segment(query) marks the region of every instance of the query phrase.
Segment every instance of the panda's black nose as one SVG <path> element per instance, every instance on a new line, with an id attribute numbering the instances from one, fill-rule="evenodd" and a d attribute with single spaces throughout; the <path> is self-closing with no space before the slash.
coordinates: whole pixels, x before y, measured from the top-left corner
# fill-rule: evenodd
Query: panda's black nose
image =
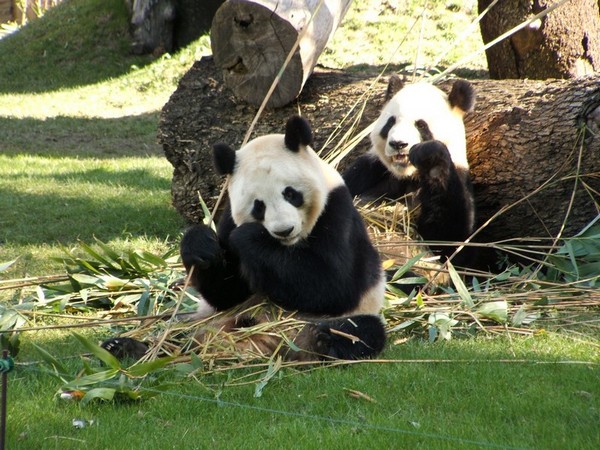
<path id="1" fill-rule="evenodd" d="M 390 141 L 388 142 L 389 146 L 395 150 L 401 150 L 407 147 L 409 145 L 405 142 L 401 141 L 397 141 L 393 140 L 395 141 Z"/>
<path id="2" fill-rule="evenodd" d="M 295 227 L 291 227 L 284 230 L 276 231 L 274 231 L 274 234 L 282 238 L 288 237 L 292 232 L 294 228 Z"/>

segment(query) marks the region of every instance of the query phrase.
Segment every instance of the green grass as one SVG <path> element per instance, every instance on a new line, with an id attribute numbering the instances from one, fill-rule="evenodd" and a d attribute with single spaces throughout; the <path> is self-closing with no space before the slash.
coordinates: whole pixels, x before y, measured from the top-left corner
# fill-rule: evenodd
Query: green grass
<path id="1" fill-rule="evenodd" d="M 4 211 L 0 219 L 0 237 L 3 261 L 19 258 L 11 274 L 17 278 L 63 271 L 62 266 L 48 257 L 64 256 L 61 246 L 72 247 L 79 241 L 91 242 L 96 238 L 122 249 L 126 245 L 138 245 L 164 251 L 166 245 L 174 245 L 184 224 L 170 203 L 170 166 L 159 156 L 120 156 L 113 159 L 101 154 L 101 159 L 88 156 L 48 156 L 22 154 L 0 155 L 0 210 Z"/>
<path id="2" fill-rule="evenodd" d="M 422 66 L 447 67 L 463 56 L 472 54 L 483 45 L 477 28 L 472 32 L 465 34 L 464 40 L 458 40 L 468 29 L 476 13 L 476 2 L 458 2 L 430 1 L 425 9 L 425 2 L 412 1 L 408 2 L 398 1 L 363 0 L 359 2 L 355 2 L 342 25 L 336 32 L 330 44 L 319 59 L 319 63 L 331 67 L 347 67 L 351 69 L 354 65 L 416 64 Z M 485 55 L 479 54 L 470 65 L 471 70 L 486 68 Z"/>
<path id="3" fill-rule="evenodd" d="M 160 110 L 176 87 L 178 80 L 197 58 L 209 51 L 208 36 L 204 36 L 175 55 L 166 54 L 159 58 L 130 55 L 126 10 L 122 1 L 89 1 L 73 0 L 61 4 L 17 33 L 0 40 L 0 128 L 2 132 L 0 145 L 0 262 L 20 258 L 7 274 L 16 278 L 63 271 L 62 265 L 49 258 L 63 255 L 61 246 L 71 246 L 79 240 L 90 242 L 95 236 L 118 249 L 139 245 L 163 252 L 173 244 L 185 224 L 170 204 L 170 182 L 173 169 L 163 156 L 156 137 Z"/>
<path id="4" fill-rule="evenodd" d="M 486 338 L 453 341 L 440 345 L 414 341 L 390 348 L 385 358 L 402 360 L 396 363 L 363 363 L 351 367 L 319 368 L 309 373 L 287 369 L 268 383 L 259 399 L 254 397 L 254 386 L 220 388 L 220 384 L 227 381 L 227 376 L 203 376 L 199 382 L 174 379 L 168 393 L 137 404 L 98 404 L 82 408 L 77 404 L 53 398 L 57 383 L 37 365 L 20 369 L 11 379 L 10 396 L 20 401 L 9 403 L 8 448 L 106 448 L 117 449 L 140 448 L 154 449 L 163 448 L 333 448 L 502 448 L 593 449 L 600 441 L 600 431 L 597 426 L 600 415 L 598 372 L 599 352 L 589 354 L 589 346 L 558 336 L 540 335 L 524 339 Z M 94 420 L 95 424 L 81 430 L 72 428 L 72 418 Z M 76 351 L 54 332 L 55 345 L 70 355 Z M 365 394 L 372 400 L 350 396 L 349 389 Z M 560 362 L 586 360 L 596 364 L 573 364 Z M 35 352 L 28 351 L 26 341 L 24 351 L 35 360 Z M 513 362 L 523 357 L 531 362 Z"/>
<path id="5" fill-rule="evenodd" d="M 122 58 L 128 53 L 129 45 L 126 22 L 127 16 L 125 2 L 118 0 L 107 0 L 103 2 L 76 1 L 65 1 L 60 7 L 51 9 L 39 20 L 31 22 L 19 32 L 0 41 L 0 53 L 14 52 L 15 57 L 3 58 L 0 77 L 3 81 L 0 92 L 41 93 L 60 89 L 92 84 L 127 73 L 132 64 L 143 65 L 150 63 L 152 58 L 145 56 Z M 30 65 L 25 62 L 36 62 Z"/>
<path id="6" fill-rule="evenodd" d="M 596 309 L 590 312 L 587 326 L 559 332 L 541 331 L 527 337 L 507 334 L 429 343 L 416 337 L 393 343 L 404 335 L 393 335 L 382 357 L 390 361 L 304 371 L 284 369 L 268 382 L 261 397 L 254 397 L 255 385 L 228 386 L 245 371 L 183 379 L 173 371 L 165 373 L 172 386 L 159 397 L 136 403 L 93 403 L 85 407 L 54 396 L 62 383 L 48 374 L 34 343 L 60 358 L 74 374 L 82 365 L 78 355 L 85 351 L 68 331 L 24 331 L 16 370 L 9 374 L 7 449 L 317 448 L 506 448 L 591 449 L 600 446 L 600 349 Z M 0 41 L 0 264 L 18 257 L 17 263 L 0 275 L 0 281 L 65 272 L 61 263 L 52 260 L 81 241 L 92 245 L 96 237 L 117 251 L 139 248 L 161 254 L 176 245 L 184 223 L 170 204 L 171 167 L 156 140 L 159 113 L 183 74 L 196 58 L 210 51 L 207 35 L 174 55 L 158 57 L 130 55 L 125 8 L 121 0 L 69 0 L 14 35 Z M 359 70 L 362 64 L 413 64 L 421 25 L 406 33 L 422 8 L 420 2 L 382 2 L 374 0 L 357 0 L 319 62 L 325 66 Z M 442 57 L 476 13 L 461 4 L 436 1 L 430 3 L 423 35 L 420 64 L 447 66 L 482 44 L 476 31 Z M 4 305 L 25 302 L 33 289 L 0 290 Z M 99 339 L 114 332 L 109 328 L 95 328 L 83 333 Z M 65 319 L 37 317 L 31 325 L 64 323 Z M 83 429 L 73 428 L 72 419 L 94 419 L 94 424 Z M 482 55 L 465 68 L 478 70 L 486 66 Z M 359 391 L 372 399 L 352 397 L 349 390 Z"/>

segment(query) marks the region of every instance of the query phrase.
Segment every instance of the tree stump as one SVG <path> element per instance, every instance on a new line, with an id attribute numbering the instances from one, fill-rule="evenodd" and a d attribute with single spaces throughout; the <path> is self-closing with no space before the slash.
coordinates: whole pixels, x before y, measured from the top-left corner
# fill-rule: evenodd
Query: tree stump
<path id="1" fill-rule="evenodd" d="M 318 58 L 335 31 L 349 7 L 352 0 L 328 0 L 317 10 L 320 0 L 229 0 L 218 9 L 212 22 L 211 35 L 211 46 L 216 65 L 222 70 L 225 83 L 237 97 L 253 105 L 261 104 L 288 55 L 299 37 L 301 37 L 299 45 L 282 76 L 268 103 L 269 107 L 281 107 L 297 97 L 316 64 Z M 304 31 L 314 11 L 314 18 L 304 33 Z"/>
<path id="2" fill-rule="evenodd" d="M 531 24 L 485 51 L 491 79 L 515 78 L 547 79 L 552 78 L 572 78 L 600 71 L 600 16 L 598 0 L 572 0 Z M 539 13 L 555 2 L 544 0 L 534 2 L 522 0 L 503 0 L 492 7 L 479 23 L 483 40 L 487 43 Z M 493 0 L 478 0 L 478 7 L 480 13 L 490 5 Z"/>
<path id="3" fill-rule="evenodd" d="M 520 80 L 472 80 L 477 96 L 476 109 L 466 116 L 467 146 L 472 171 L 479 225 L 493 218 L 477 237 L 478 242 L 489 242 L 507 239 L 557 236 L 564 222 L 566 235 L 573 235 L 598 214 L 600 202 L 600 76 L 573 80 L 526 81 Z M 235 147 L 239 146 L 257 109 L 236 99 L 220 80 L 220 72 L 209 57 L 196 63 L 182 79 L 178 88 L 162 111 L 159 129 L 159 139 L 174 170 L 172 189 L 173 204 L 189 222 L 202 220 L 199 195 L 212 207 L 224 181 L 212 169 L 212 144 L 223 141 Z M 321 150 L 328 137 L 336 131 L 335 144 L 350 129 L 352 120 L 357 120 L 351 134 L 363 129 L 376 119 L 383 104 L 387 83 L 384 79 L 374 83 L 377 71 L 358 73 L 315 70 L 295 104 L 263 113 L 252 137 L 282 131 L 287 117 L 299 112 L 311 122 L 315 137 L 315 150 Z M 369 139 L 363 139 L 352 152 L 355 156 L 369 148 Z M 496 217 L 496 213 L 512 204 L 517 204 Z M 342 162 L 341 169 L 352 160 L 350 156 Z M 372 96 L 365 102 L 362 96 L 366 91 Z M 448 84 L 441 84 L 441 88 L 448 91 Z M 350 120 L 343 119 L 352 110 Z M 331 143 L 324 151 L 331 151 Z"/>

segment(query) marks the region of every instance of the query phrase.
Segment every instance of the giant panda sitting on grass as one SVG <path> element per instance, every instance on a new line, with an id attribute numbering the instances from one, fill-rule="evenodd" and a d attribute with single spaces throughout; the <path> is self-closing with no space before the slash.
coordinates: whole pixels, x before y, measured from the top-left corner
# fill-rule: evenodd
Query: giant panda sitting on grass
<path id="1" fill-rule="evenodd" d="M 425 242 L 462 242 L 472 234 L 474 226 L 474 202 L 467 158 L 465 132 L 463 116 L 473 108 L 475 95 L 471 84 L 463 80 L 455 81 L 448 95 L 435 86 L 425 82 L 404 85 L 397 77 L 391 77 L 388 92 L 397 91 L 384 107 L 370 135 L 371 150 L 360 157 L 344 172 L 343 177 L 352 195 L 365 200 L 376 200 L 382 198 L 396 200 L 410 193 L 415 193 L 417 209 L 416 229 Z M 444 261 L 456 251 L 456 246 L 430 244 L 430 249 Z M 457 254 L 452 262 L 458 265 L 470 265 L 473 253 L 466 248 Z"/>
<path id="2" fill-rule="evenodd" d="M 310 146 L 313 134 L 305 119 L 295 116 L 287 122 L 285 133 L 263 136 L 255 139 L 236 152 L 224 143 L 214 146 L 214 160 L 217 173 L 229 176 L 228 189 L 229 204 L 219 221 L 217 233 L 205 225 L 196 225 L 187 230 L 181 242 L 181 257 L 192 285 L 212 307 L 219 311 L 225 311 L 240 305 L 249 306 L 263 298 L 288 311 L 294 311 L 307 323 L 286 337 L 294 344 L 282 346 L 282 340 L 273 336 L 255 336 L 243 345 L 257 349 L 263 354 L 279 352 L 289 360 L 361 359 L 377 355 L 383 348 L 386 337 L 380 313 L 384 298 L 385 280 L 378 254 L 372 245 L 361 217 L 353 205 L 353 200 L 341 176 L 317 156 Z M 242 313 L 221 317 L 213 328 L 224 331 L 253 326 L 269 318 L 264 313 Z M 106 349 L 122 356 L 121 346 L 132 343 L 121 337 L 103 343 Z"/>

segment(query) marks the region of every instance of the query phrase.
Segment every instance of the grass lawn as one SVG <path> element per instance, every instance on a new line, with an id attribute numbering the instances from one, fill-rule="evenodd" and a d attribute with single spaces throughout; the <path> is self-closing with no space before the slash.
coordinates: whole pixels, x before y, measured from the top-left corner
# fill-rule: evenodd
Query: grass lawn
<path id="1" fill-rule="evenodd" d="M 333 367 L 250 367 L 218 371 L 206 361 L 198 367 L 183 362 L 152 373 L 142 384 L 144 394 L 160 394 L 140 401 L 93 401 L 87 404 L 61 399 L 57 391 L 88 365 L 91 373 L 104 370 L 73 335 L 71 329 L 47 327 L 111 318 L 109 309 L 65 307 L 66 296 L 19 280 L 66 273 L 64 264 L 56 259 L 68 254 L 85 255 L 84 246 L 101 241 L 120 256 L 135 253 L 145 262 L 156 262 L 142 251 L 162 256 L 176 247 L 185 223 L 171 205 L 170 186 L 172 169 L 156 140 L 159 113 L 180 79 L 196 58 L 211 51 L 207 35 L 175 54 L 156 57 L 130 55 L 125 6 L 123 0 L 67 0 L 15 34 L 0 40 L 0 315 L 1 337 L 8 338 L 18 310 L 31 310 L 31 302 L 38 302 L 38 315 L 26 314 L 15 369 L 8 376 L 7 449 L 39 449 L 370 448 L 489 448 L 584 449 L 600 448 L 600 321 L 597 307 L 568 309 L 547 302 L 537 320 L 522 334 L 509 332 L 511 323 L 488 332 L 459 326 L 452 340 L 428 340 L 425 324 L 421 333 L 393 332 L 381 360 Z M 458 45 L 454 45 L 476 14 L 467 4 L 429 1 L 424 28 L 418 23 L 407 33 L 423 10 L 422 2 L 357 0 L 319 62 L 326 66 L 356 70 L 361 64 L 406 63 L 449 65 L 481 46 L 477 27 Z M 122 329 L 120 325 L 76 329 L 94 341 Z M 41 348 L 57 358 L 64 367 L 52 371 Z M 149 278 L 159 286 L 166 268 L 161 265 Z M 484 70 L 486 62 L 480 54 L 467 69 Z M 102 386 L 114 387 L 129 381 L 115 376 Z M 503 299 L 510 289 L 499 287 L 488 295 Z M 129 312 L 136 307 L 122 300 L 117 307 Z M 510 304 L 509 317 L 513 321 L 521 309 Z M 115 301 L 107 287 L 102 301 Z"/>

